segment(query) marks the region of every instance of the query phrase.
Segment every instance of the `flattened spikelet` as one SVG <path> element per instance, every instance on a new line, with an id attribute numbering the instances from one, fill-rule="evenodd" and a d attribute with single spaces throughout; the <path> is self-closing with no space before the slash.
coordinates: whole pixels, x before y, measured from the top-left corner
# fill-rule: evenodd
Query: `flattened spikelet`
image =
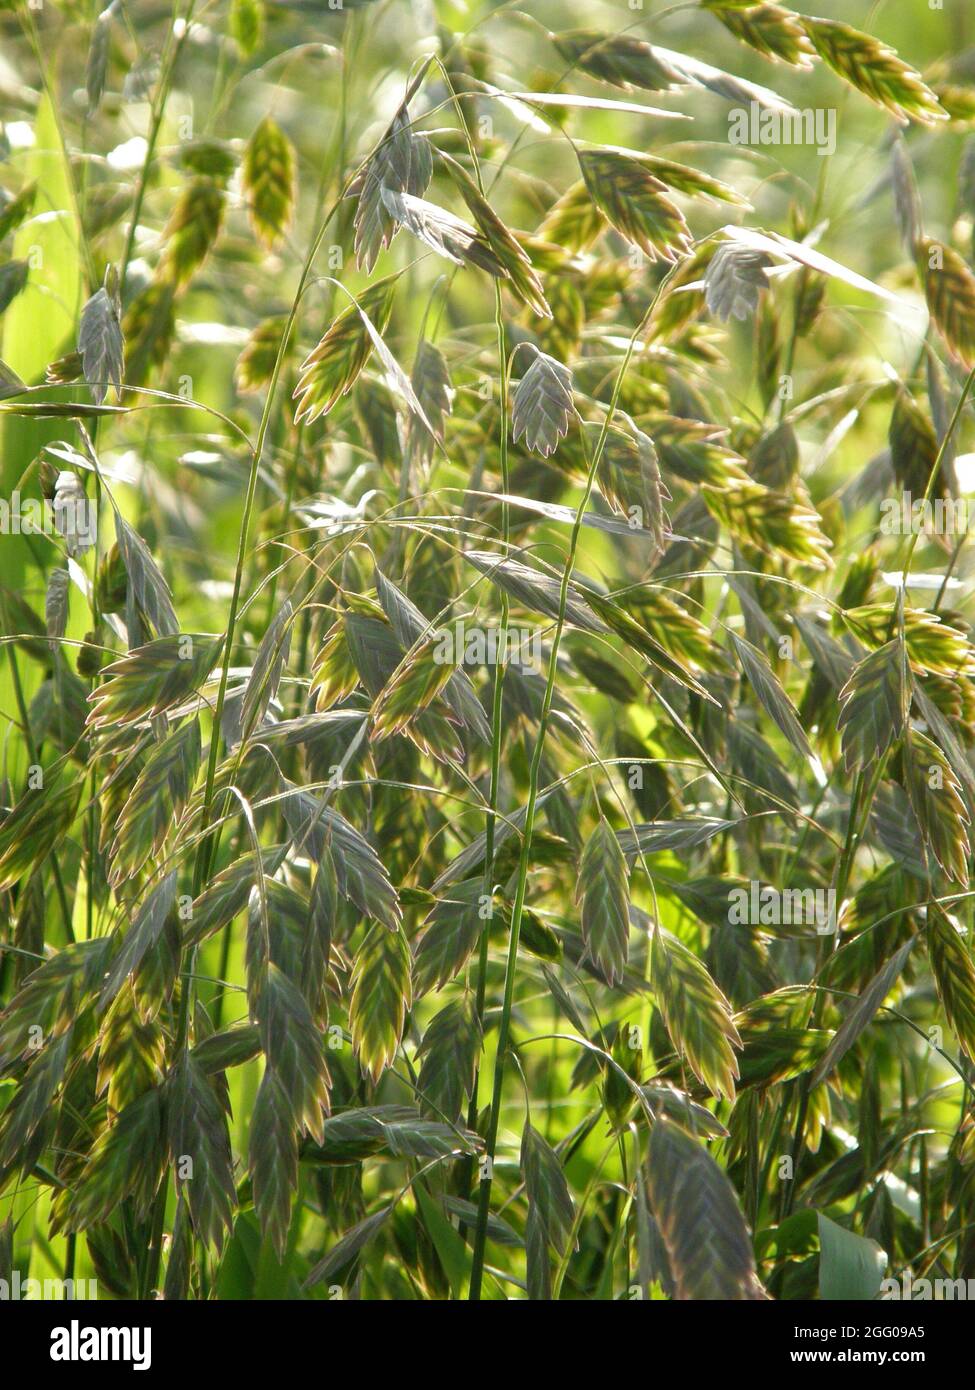
<path id="1" fill-rule="evenodd" d="M 242 174 L 242 185 L 255 233 L 266 246 L 273 247 L 285 233 L 292 219 L 295 200 L 295 160 L 293 148 L 287 136 L 270 116 L 266 116 L 255 130 L 245 150 Z"/>
<path id="2" fill-rule="evenodd" d="M 652 938 L 651 970 L 654 993 L 674 1046 L 700 1080 L 717 1096 L 734 1098 L 738 1067 L 734 1049 L 742 1045 L 733 1021 L 729 1004 L 712 979 L 703 963 L 678 939 L 657 929 Z"/>
<path id="3" fill-rule="evenodd" d="M 612 985 L 620 980 L 627 961 L 629 926 L 629 900 L 626 865 L 617 837 L 605 818 L 601 818 L 585 845 L 580 863 L 575 899 L 581 904 L 581 927 L 588 954 L 604 978 Z"/>
<path id="4" fill-rule="evenodd" d="M 0 892 L 9 889 L 44 859 L 67 832 L 77 813 L 83 784 L 63 766 L 47 771 L 42 784 L 28 788 L 0 823 Z"/>
<path id="5" fill-rule="evenodd" d="M 967 887 L 969 881 L 968 862 L 971 852 L 968 829 L 969 817 L 961 792 L 959 781 L 951 765 L 938 745 L 917 730 L 910 729 L 905 750 L 905 781 L 912 806 L 926 844 L 950 880 Z"/>
<path id="6" fill-rule="evenodd" d="M 830 564 L 829 550 L 831 543 L 822 530 L 818 513 L 811 507 L 784 494 L 770 490 L 755 482 L 733 482 L 721 490 L 705 483 L 701 489 L 701 495 L 712 515 L 742 540 L 770 553 L 778 551 L 802 564 L 818 569 L 827 569 Z"/>
<path id="7" fill-rule="evenodd" d="M 271 380 L 287 321 L 282 315 L 262 320 L 252 331 L 237 361 L 234 372 L 235 388 L 242 394 L 256 393 L 266 386 Z"/>
<path id="8" fill-rule="evenodd" d="M 928 124 L 947 119 L 947 114 L 932 91 L 915 70 L 897 56 L 897 52 L 878 39 L 837 20 L 800 17 L 800 21 L 815 50 L 826 64 L 876 104 L 883 107 L 904 123 L 911 119 Z"/>
<path id="9" fill-rule="evenodd" d="M 610 150 L 579 151 L 579 160 L 585 181 L 593 200 L 618 233 L 642 249 L 651 260 L 674 261 L 691 250 L 691 236 L 683 215 L 667 195 L 667 185 L 653 175 L 641 160 Z"/>
<path id="10" fill-rule="evenodd" d="M 856 666 L 839 695 L 841 709 L 838 721 L 845 761 L 848 771 L 856 767 L 869 767 L 885 755 L 904 731 L 909 703 L 909 674 L 905 671 L 906 663 L 900 641 L 895 639 L 868 656 Z"/>
<path id="11" fill-rule="evenodd" d="M 126 354 L 125 371 L 126 379 L 133 384 L 142 384 L 150 366 L 160 366 L 167 360 L 175 334 L 175 291 L 172 283 L 164 279 L 152 282 L 130 302 L 122 323 L 122 331 Z"/>
<path id="12" fill-rule="evenodd" d="M 646 1169 L 649 1200 L 665 1244 L 676 1287 L 676 1298 L 684 1300 L 755 1300 L 767 1297 L 757 1277 L 751 1241 L 734 1189 L 707 1150 L 670 1119 L 658 1118 L 652 1129 Z"/>
<path id="13" fill-rule="evenodd" d="M 411 958 L 405 939 L 400 931 L 389 931 L 377 922 L 357 952 L 353 971 L 350 1022 L 354 1049 L 363 1069 L 375 1082 L 394 1059 L 402 1036 L 406 1013 L 412 1003 Z"/>
<path id="14" fill-rule="evenodd" d="M 585 181 L 580 179 L 568 189 L 549 210 L 538 229 L 538 235 L 545 240 L 562 246 L 568 251 L 577 252 L 587 250 L 606 227 L 606 220 L 594 200 Z"/>
<path id="15" fill-rule="evenodd" d="M 301 373 L 293 395 L 298 404 L 295 415 L 296 423 L 304 420 L 311 422 L 328 413 L 342 396 L 348 393 L 371 355 L 374 344 L 361 316 L 365 313 L 379 334 L 383 333 L 389 321 L 397 275 L 392 275 L 372 285 L 358 297 L 358 302 L 341 311 L 317 346 L 302 364 Z"/>
<path id="16" fill-rule="evenodd" d="M 766 272 L 772 265 L 771 258 L 762 252 L 728 243 L 721 243 L 711 259 L 705 277 L 705 295 L 708 311 L 723 321 L 733 317 L 740 321 L 755 317 L 761 292 L 767 289 L 769 284 Z"/>
<path id="17" fill-rule="evenodd" d="M 551 41 L 565 60 L 596 77 L 620 87 L 657 91 L 673 90 L 683 84 L 684 79 L 679 71 L 659 57 L 651 45 L 631 35 L 623 34 L 606 34 L 593 30 L 572 30 L 549 35 Z"/>
<path id="18" fill-rule="evenodd" d="M 167 835 L 174 829 L 189 798 L 200 762 L 201 746 L 199 722 L 192 718 L 155 748 L 147 760 L 117 822 L 117 836 L 111 852 L 113 882 L 117 885 L 137 872 L 149 857 L 158 853 Z"/>
<path id="19" fill-rule="evenodd" d="M 969 1061 L 975 1063 L 975 966 L 955 923 L 940 906 L 930 903 L 927 910 L 927 938 L 929 957 L 938 993 L 949 1023 Z"/>
<path id="20" fill-rule="evenodd" d="M 131 651 L 125 656 L 103 668 L 104 681 L 92 695 L 88 724 L 93 729 L 148 716 L 154 717 L 195 694 L 217 661 L 222 643 L 221 639 L 199 635 L 177 634 L 162 637 Z"/>
<path id="21" fill-rule="evenodd" d="M 572 392 L 572 378 L 568 368 L 546 354 L 536 350 L 533 360 L 513 392 L 511 404 L 512 436 L 515 443 L 524 436 L 526 447 L 546 457 L 554 452 L 560 439 L 567 434 L 570 420 L 575 413 Z"/>
<path id="22" fill-rule="evenodd" d="M 161 268 L 164 277 L 171 281 L 176 290 L 183 289 L 206 260 L 216 241 L 222 226 L 226 201 L 225 192 L 218 183 L 204 177 L 197 177 L 191 181 L 180 195 L 164 234 L 164 250 Z"/>
<path id="23" fill-rule="evenodd" d="M 105 398 L 109 384 L 114 387 L 117 396 L 121 396 L 124 358 L 123 334 L 119 318 L 119 304 L 104 286 L 98 290 L 86 304 L 82 312 L 78 341 L 78 348 L 84 376 L 96 403 L 101 403 Z"/>
<path id="24" fill-rule="evenodd" d="M 926 299 L 931 316 L 951 353 L 970 370 L 975 364 L 975 275 L 965 261 L 954 249 L 928 237 L 922 237 L 918 243 L 918 262 L 923 279 Z"/>
<path id="25" fill-rule="evenodd" d="M 814 50 L 802 26 L 802 18 L 775 3 L 761 3 L 748 7 L 727 4 L 724 0 L 703 0 L 704 6 L 736 37 L 772 61 L 781 61 L 801 69 L 809 69 L 813 66 L 812 57 Z"/>
<path id="26" fill-rule="evenodd" d="M 546 319 L 551 318 L 551 311 L 546 300 L 541 282 L 533 267 L 530 257 L 518 239 L 497 213 L 474 181 L 460 165 L 440 150 L 439 157 L 447 169 L 478 227 L 492 259 L 500 268 L 503 276 L 519 299 L 535 314 Z M 492 269 L 489 263 L 485 268 Z"/>
<path id="27" fill-rule="evenodd" d="M 355 226 L 355 252 L 359 268 L 370 272 L 381 250 L 389 246 L 398 224 L 388 211 L 382 195 L 384 189 L 418 198 L 423 197 L 432 176 L 432 154 L 427 137 L 412 128 L 408 110 L 409 102 L 418 89 L 426 67 L 425 63 L 409 86 L 403 102 L 377 146 L 374 154 L 349 187 L 347 197 L 356 199 Z"/>

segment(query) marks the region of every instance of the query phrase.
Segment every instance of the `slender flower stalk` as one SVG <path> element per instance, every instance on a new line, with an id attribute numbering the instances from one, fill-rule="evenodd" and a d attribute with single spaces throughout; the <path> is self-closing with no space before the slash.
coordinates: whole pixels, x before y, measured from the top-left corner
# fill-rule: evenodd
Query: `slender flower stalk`
<path id="1" fill-rule="evenodd" d="M 629 341 L 615 379 L 612 394 L 589 464 L 582 496 L 576 509 L 560 584 L 557 619 L 553 633 L 545 687 L 529 773 L 528 796 L 511 918 L 504 990 L 491 1095 L 490 1117 L 485 1147 L 484 1172 L 478 1191 L 478 1208 L 468 1299 L 478 1301 L 481 1295 L 494 1163 L 496 1152 L 517 968 L 518 954 L 539 788 L 539 775 L 554 694 L 560 646 L 565 623 L 570 587 L 583 520 L 594 488 L 598 468 L 633 353 L 654 308 L 674 276 L 676 266 L 664 276 Z"/>

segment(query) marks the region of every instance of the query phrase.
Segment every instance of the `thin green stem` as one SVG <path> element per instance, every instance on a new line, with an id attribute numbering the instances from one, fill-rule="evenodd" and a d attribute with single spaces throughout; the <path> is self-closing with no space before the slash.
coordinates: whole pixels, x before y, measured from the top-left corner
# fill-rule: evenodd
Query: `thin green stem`
<path id="1" fill-rule="evenodd" d="M 179 17 L 179 0 L 174 0 L 171 19 L 152 108 L 144 158 L 137 184 L 119 272 L 119 293 L 124 296 L 126 276 L 133 253 L 135 236 L 144 201 L 151 169 L 168 99 L 170 85 L 177 60 L 188 35 L 196 0 L 188 0 L 181 32 L 177 35 L 176 30 Z"/>
<path id="2" fill-rule="evenodd" d="M 496 663 L 492 699 L 492 738 L 489 795 L 485 818 L 484 894 L 493 900 L 493 884 L 496 827 L 500 790 L 501 753 L 503 737 L 503 693 L 505 662 L 500 655 Z M 499 451 L 503 493 L 509 493 L 508 429 L 508 363 L 500 284 L 496 283 L 496 320 L 500 369 L 500 432 Z M 475 1011 L 479 1027 L 483 1030 L 489 950 L 490 918 L 482 929 L 478 956 L 475 999 Z M 508 595 L 501 591 L 501 628 L 498 652 L 505 654 L 509 614 Z M 468 1117 L 469 1128 L 476 1127 L 479 1068 L 475 1073 Z M 509 506 L 505 501 L 502 505 L 501 541 L 506 550 L 509 538 Z"/>
<path id="3" fill-rule="evenodd" d="M 510 930 L 503 1000 L 494 1070 L 490 1116 L 485 1148 L 484 1175 L 481 1179 L 469 1294 L 470 1301 L 480 1301 L 492 1183 L 492 1173 L 497 1145 L 507 1052 L 509 1043 L 518 953 L 539 787 L 539 775 L 554 693 L 562 634 L 564 629 L 570 584 L 584 518 L 595 484 L 597 470 L 618 404 L 623 384 L 637 341 L 643 332 L 655 306 L 673 275 L 672 269 L 665 276 L 630 338 L 617 374 L 611 398 L 588 469 L 583 492 L 574 516 L 567 557 L 561 578 L 557 621 L 554 629 L 537 736 L 530 767 L 528 796 Z"/>
<path id="4" fill-rule="evenodd" d="M 953 438 L 964 407 L 975 381 L 975 367 L 967 377 L 954 412 L 929 474 L 921 509 L 922 515 L 930 501 L 948 448 Z M 913 557 L 921 534 L 920 529 L 913 530 L 902 571 L 905 596 Z"/>
<path id="5" fill-rule="evenodd" d="M 39 753 L 34 741 L 13 643 L 7 643 L 7 652 L 15 698 L 29 756 L 32 764 L 39 766 Z M 68 902 L 60 869 L 56 859 L 52 859 L 52 871 L 64 923 L 66 939 L 69 943 L 75 941 L 72 916 Z"/>

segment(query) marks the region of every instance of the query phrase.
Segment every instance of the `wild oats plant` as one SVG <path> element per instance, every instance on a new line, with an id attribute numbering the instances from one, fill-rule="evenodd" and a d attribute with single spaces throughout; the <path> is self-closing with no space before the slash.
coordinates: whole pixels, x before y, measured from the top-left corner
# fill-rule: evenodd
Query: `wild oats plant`
<path id="1" fill-rule="evenodd" d="M 885 39 L 854 27 L 848 3 L 815 18 L 774 3 L 415 3 L 393 0 L 7 0 L 0 12 L 2 575 L 0 932 L 0 1276 L 96 1280 L 101 1296 L 179 1299 L 872 1299 L 886 1279 L 975 1279 L 975 998 L 970 877 L 975 681 L 967 511 L 973 471 L 975 117 L 970 10 L 915 1 L 875 11 Z"/>

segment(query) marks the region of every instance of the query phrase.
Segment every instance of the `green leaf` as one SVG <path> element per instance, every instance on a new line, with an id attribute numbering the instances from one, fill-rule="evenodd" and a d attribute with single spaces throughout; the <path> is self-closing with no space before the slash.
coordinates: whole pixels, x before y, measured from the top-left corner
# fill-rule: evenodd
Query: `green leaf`
<path id="1" fill-rule="evenodd" d="M 13 260 L 28 260 L 36 267 L 31 273 L 31 293 L 20 296 L 3 317 L 1 355 L 28 383 L 41 379 L 46 365 L 74 341 L 75 318 L 81 299 L 81 233 L 76 219 L 69 175 L 70 164 L 60 136 L 58 118 L 46 93 L 39 102 L 33 124 L 33 142 L 24 162 L 28 179 L 36 185 L 34 203 L 50 215 L 41 220 L 22 221 L 16 233 L 12 250 Z M 37 309 L 40 296 L 45 306 L 43 314 Z"/>
<path id="2" fill-rule="evenodd" d="M 37 182 L 34 180 L 27 183 L 16 196 L 9 199 L 0 210 L 0 240 L 16 230 L 31 213 L 35 204 L 37 191 Z"/>
<path id="3" fill-rule="evenodd" d="M 449 1281 L 452 1298 L 459 1301 L 469 1273 L 470 1257 L 464 1240 L 445 1217 L 440 1203 L 427 1193 L 421 1180 L 414 1185 L 413 1190 L 417 1205 L 418 1218 L 435 1249 L 439 1260 Z"/>
<path id="4" fill-rule="evenodd" d="M 878 1297 L 888 1256 L 875 1241 L 849 1231 L 819 1212 L 817 1216 L 820 1245 L 819 1274 L 819 1297 L 824 1300 L 853 1301 L 871 1301 Z"/>
<path id="5" fill-rule="evenodd" d="M 21 295 L 28 282 L 30 266 L 26 260 L 10 260 L 0 267 L 0 314 L 3 314 L 14 300 Z"/>

